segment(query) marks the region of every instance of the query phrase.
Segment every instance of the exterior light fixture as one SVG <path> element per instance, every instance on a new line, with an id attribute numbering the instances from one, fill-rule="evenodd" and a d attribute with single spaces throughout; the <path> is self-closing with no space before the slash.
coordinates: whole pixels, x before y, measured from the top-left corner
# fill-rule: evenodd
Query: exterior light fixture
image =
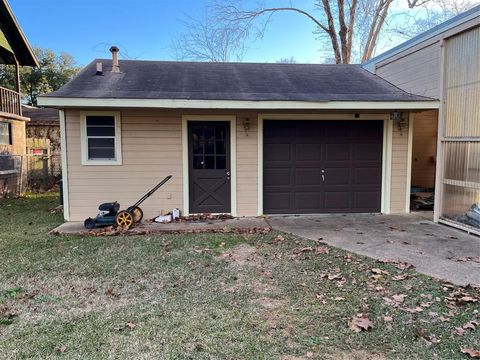
<path id="1" fill-rule="evenodd" d="M 246 134 L 246 136 L 248 136 L 248 132 L 250 129 L 250 122 L 249 118 L 245 118 L 243 121 L 243 127 Z"/>
<path id="2" fill-rule="evenodd" d="M 403 121 L 403 112 L 399 111 L 394 111 L 390 113 L 390 119 L 395 122 L 399 122 Z"/>
<path id="3" fill-rule="evenodd" d="M 402 134 L 403 126 L 406 125 L 403 112 L 399 111 L 392 111 L 390 114 L 390 119 L 396 124 L 397 124 L 400 134 Z"/>

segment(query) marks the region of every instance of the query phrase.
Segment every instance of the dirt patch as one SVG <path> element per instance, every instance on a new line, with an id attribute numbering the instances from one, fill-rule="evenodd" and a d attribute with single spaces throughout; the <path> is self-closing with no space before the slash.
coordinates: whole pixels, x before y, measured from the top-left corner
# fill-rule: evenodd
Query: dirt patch
<path id="1" fill-rule="evenodd" d="M 261 298 L 255 299 L 253 302 L 258 304 L 263 308 L 270 310 L 278 309 L 283 303 L 281 300 L 269 298 L 267 297 L 263 297 Z"/>
<path id="2" fill-rule="evenodd" d="M 254 247 L 246 244 L 242 244 L 234 247 L 221 255 L 227 262 L 240 266 L 254 266 L 256 267 L 261 265 L 263 260 L 264 260 L 261 256 L 257 254 Z"/>

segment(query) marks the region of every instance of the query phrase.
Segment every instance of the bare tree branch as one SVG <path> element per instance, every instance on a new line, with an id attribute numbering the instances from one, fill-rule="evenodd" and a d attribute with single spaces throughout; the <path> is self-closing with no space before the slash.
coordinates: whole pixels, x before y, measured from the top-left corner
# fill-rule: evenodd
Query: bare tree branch
<path id="1" fill-rule="evenodd" d="M 312 0 L 313 10 L 306 10 L 293 5 L 293 0 L 276 0 L 288 6 L 267 7 L 262 2 L 253 8 L 245 8 L 242 0 L 209 0 L 208 17 L 199 22 L 190 21 L 186 32 L 178 38 L 175 47 L 180 58 L 215 61 L 226 61 L 234 56 L 238 59 L 243 55 L 245 42 L 263 37 L 273 17 L 280 12 L 297 14 L 309 20 L 314 27 L 313 33 L 319 35 L 320 47 L 328 50 L 333 56 L 336 63 L 349 63 L 356 60 L 366 61 L 373 56 L 379 43 L 385 45 L 388 41 L 388 33 L 394 26 L 400 29 L 398 22 L 393 21 L 399 12 L 392 9 L 393 1 L 405 1 L 409 9 L 405 13 L 415 12 L 424 17 L 431 18 L 430 3 L 434 4 L 445 14 L 450 14 L 467 7 L 480 0 Z M 331 59 L 330 53 L 326 58 Z"/>

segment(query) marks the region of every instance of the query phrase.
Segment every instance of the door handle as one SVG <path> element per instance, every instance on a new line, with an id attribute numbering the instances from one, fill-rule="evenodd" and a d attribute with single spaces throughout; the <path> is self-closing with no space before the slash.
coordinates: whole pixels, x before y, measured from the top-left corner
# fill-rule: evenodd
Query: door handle
<path id="1" fill-rule="evenodd" d="M 325 171 L 323 168 L 321 171 L 322 182 L 325 182 Z"/>
<path id="2" fill-rule="evenodd" d="M 228 169 L 226 172 L 227 180 L 230 180 L 230 172 Z"/>

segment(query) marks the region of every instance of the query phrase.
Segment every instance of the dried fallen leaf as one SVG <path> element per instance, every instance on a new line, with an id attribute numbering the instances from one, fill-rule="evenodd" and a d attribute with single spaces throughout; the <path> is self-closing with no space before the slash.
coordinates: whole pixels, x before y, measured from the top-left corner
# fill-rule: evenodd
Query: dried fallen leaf
<path id="1" fill-rule="evenodd" d="M 462 336 L 464 335 L 465 331 L 462 327 L 455 327 L 453 332 L 455 335 Z"/>
<path id="2" fill-rule="evenodd" d="M 337 296 L 337 298 L 336 296 L 334 300 L 337 301 L 344 301 L 345 299 L 345 298 Z"/>
<path id="3" fill-rule="evenodd" d="M 357 314 L 357 316 L 354 316 L 348 323 L 350 329 L 356 332 L 367 331 L 372 328 L 373 328 L 373 324 L 368 318 L 368 317 L 362 314 Z"/>
<path id="4" fill-rule="evenodd" d="M 385 259 L 387 260 L 381 260 L 377 261 L 380 263 L 389 264 L 394 264 L 397 269 L 403 270 L 415 267 L 412 264 L 395 260 L 391 260 Z"/>
<path id="5" fill-rule="evenodd" d="M 424 309 L 422 307 L 418 306 L 414 308 L 402 308 L 400 309 L 406 312 L 414 314 L 415 313 L 422 312 Z"/>
<path id="6" fill-rule="evenodd" d="M 66 347 L 64 346 L 59 347 L 57 350 L 59 353 L 64 353 L 66 351 Z"/>
<path id="7" fill-rule="evenodd" d="M 306 355 L 307 358 L 312 358 L 314 354 L 312 353 L 314 352 L 307 352 Z"/>
<path id="8" fill-rule="evenodd" d="M 392 298 L 384 297 L 383 299 L 385 304 L 390 306 L 397 307 L 404 302 L 404 301 L 407 296 L 408 295 L 401 294 L 397 294 L 399 295 L 393 295 Z"/>
<path id="9" fill-rule="evenodd" d="M 459 256 L 461 257 L 457 257 L 449 258 L 458 262 L 465 262 L 470 261 L 480 263 L 480 256 L 473 256 L 475 257 L 469 256 Z"/>
<path id="10" fill-rule="evenodd" d="M 393 322 L 393 317 L 391 316 L 383 316 L 383 321 L 386 322 Z"/>
<path id="11" fill-rule="evenodd" d="M 471 358 L 480 358 L 480 352 L 479 350 L 475 350 L 470 348 L 461 348 L 460 351 L 465 354 L 469 356 Z"/>
<path id="12" fill-rule="evenodd" d="M 479 301 L 475 298 L 471 296 L 464 296 L 460 298 L 460 301 L 463 302 L 467 303 L 468 302 L 475 302 Z"/>
<path id="13" fill-rule="evenodd" d="M 132 330 L 137 326 L 133 323 L 129 322 L 125 325 L 131 330 Z"/>
<path id="14" fill-rule="evenodd" d="M 326 247 L 319 247 L 315 249 L 315 253 L 316 255 L 323 254 L 327 254 L 329 253 L 329 249 Z"/>
<path id="15" fill-rule="evenodd" d="M 468 329 L 475 330 L 475 328 L 480 324 L 476 321 L 471 321 L 467 323 L 462 326 L 462 328 L 466 330 Z"/>

